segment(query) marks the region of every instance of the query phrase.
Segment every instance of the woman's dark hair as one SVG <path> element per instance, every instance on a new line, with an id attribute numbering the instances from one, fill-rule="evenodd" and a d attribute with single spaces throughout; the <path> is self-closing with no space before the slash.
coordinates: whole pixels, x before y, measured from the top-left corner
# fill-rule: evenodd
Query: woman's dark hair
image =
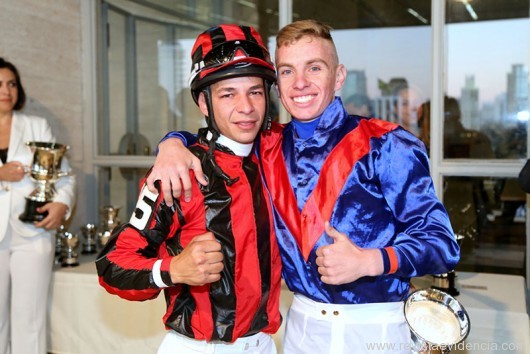
<path id="1" fill-rule="evenodd" d="M 15 110 L 20 110 L 24 107 L 26 100 L 26 95 L 24 89 L 22 85 L 20 76 L 17 69 L 15 65 L 1 57 L 0 58 L 0 69 L 8 69 L 13 72 L 14 76 L 15 74 L 16 83 L 18 91 L 18 97 L 16 102 L 13 108 Z"/>

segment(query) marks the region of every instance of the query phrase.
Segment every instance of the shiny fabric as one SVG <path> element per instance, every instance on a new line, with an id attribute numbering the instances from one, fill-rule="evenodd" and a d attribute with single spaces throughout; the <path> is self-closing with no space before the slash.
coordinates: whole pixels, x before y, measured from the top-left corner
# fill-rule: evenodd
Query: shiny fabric
<path id="1" fill-rule="evenodd" d="M 447 272 L 454 268 L 459 259 L 459 251 L 446 210 L 436 196 L 429 170 L 429 163 L 424 145 L 414 136 L 399 126 L 378 120 L 348 115 L 338 96 L 323 114 L 313 136 L 305 140 L 297 139 L 293 125 L 288 123 L 283 131 L 276 128 L 272 133 L 261 138 L 260 153 L 265 179 L 274 205 L 275 225 L 282 258 L 284 280 L 291 291 L 302 294 L 316 301 L 328 303 L 353 304 L 402 301 L 408 293 L 410 277 Z M 327 285 L 321 282 L 315 261 L 317 248 L 334 241 L 322 231 L 312 244 L 303 230 L 301 218 L 323 218 L 321 206 L 311 201 L 315 190 L 321 194 L 320 201 L 326 201 L 327 188 L 319 188 L 318 184 L 334 186 L 335 173 L 328 170 L 326 159 L 350 131 L 357 135 L 349 149 L 334 155 L 333 159 L 353 159 L 352 166 L 345 179 L 344 186 L 333 201 L 330 217 L 330 224 L 361 247 L 382 249 L 382 254 L 389 254 L 395 273 L 373 277 L 364 277 L 351 283 L 338 286 Z M 303 254 L 304 242 L 311 247 L 306 259 Z"/>
<path id="2" fill-rule="evenodd" d="M 278 330 L 281 320 L 279 309 L 281 266 L 280 257 L 272 225 L 273 221 L 271 206 L 262 185 L 257 157 L 253 154 L 247 157 L 235 156 L 218 145 L 214 153 L 219 167 L 236 182 L 230 185 L 218 175 L 209 161 L 205 145 L 197 145 L 190 148 L 201 160 L 205 177 L 210 181 L 207 187 L 194 186 L 194 198 L 189 202 L 178 201 L 175 208 L 168 208 L 163 202 L 163 194 L 153 195 L 144 188 L 131 221 L 123 226 L 109 242 L 96 261 L 100 284 L 109 292 L 130 300 L 142 301 L 157 297 L 162 289 L 157 286 L 152 276 L 154 263 L 161 259 L 161 278 L 168 287 L 164 289 L 167 303 L 167 312 L 164 317 L 165 326 L 189 338 L 211 341 L 232 342 L 239 338 L 262 332 L 272 334 Z M 192 239 L 207 230 L 212 231 L 222 246 L 224 268 L 219 281 L 201 286 L 192 286 L 171 283 L 169 268 L 172 256 L 181 252 Z M 147 221 L 141 225 L 139 219 Z"/>

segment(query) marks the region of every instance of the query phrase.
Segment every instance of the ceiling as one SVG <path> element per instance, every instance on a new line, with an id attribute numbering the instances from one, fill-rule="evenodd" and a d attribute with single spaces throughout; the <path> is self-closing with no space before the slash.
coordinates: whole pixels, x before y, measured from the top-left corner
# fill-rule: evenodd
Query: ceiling
<path id="1" fill-rule="evenodd" d="M 335 29 L 360 28 L 393 27 L 425 25 L 430 25 L 431 13 L 431 1 L 425 0 L 328 0 L 324 1 L 318 0 L 293 0 L 293 19 L 316 18 L 331 25 Z M 475 21 L 466 7 L 466 2 L 477 15 L 476 20 L 481 21 L 501 19 L 528 18 L 530 14 L 530 0 L 525 0 L 448 0 L 446 10 L 446 22 L 451 23 Z M 418 14 L 421 18 L 425 19 L 426 23 L 418 17 L 414 16 L 411 12 Z"/>
<path id="2" fill-rule="evenodd" d="M 431 0 L 292 0 L 293 8 L 293 20 L 313 18 L 328 24 L 335 29 L 378 28 L 412 26 L 425 26 L 431 24 Z M 121 8 L 129 8 L 125 4 L 141 6 L 146 11 L 154 11 L 159 13 L 160 19 L 167 17 L 178 18 L 202 28 L 222 22 L 231 22 L 257 26 L 262 35 L 268 36 L 277 33 L 279 24 L 279 0 L 196 0 L 192 1 L 160 0 L 104 0 L 115 5 L 119 3 Z M 530 18 L 530 0 L 446 0 L 446 23 L 453 23 L 521 18 Z M 474 19 L 472 13 L 477 14 Z"/>

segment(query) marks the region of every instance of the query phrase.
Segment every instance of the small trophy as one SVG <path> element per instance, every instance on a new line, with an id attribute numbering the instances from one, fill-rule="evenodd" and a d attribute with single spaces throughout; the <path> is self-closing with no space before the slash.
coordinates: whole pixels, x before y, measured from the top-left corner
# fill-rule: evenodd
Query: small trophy
<path id="1" fill-rule="evenodd" d="M 74 267 L 79 265 L 78 258 L 77 248 L 79 240 L 77 235 L 73 234 L 69 232 L 65 232 L 63 239 L 63 251 L 61 267 Z"/>
<path id="2" fill-rule="evenodd" d="M 61 164 L 62 158 L 69 147 L 66 145 L 56 143 L 44 142 L 27 142 L 26 144 L 31 150 L 34 155 L 32 165 L 29 169 L 30 178 L 36 183 L 36 188 L 26 197 L 26 204 L 24 212 L 18 217 L 22 221 L 30 223 L 41 221 L 47 216 L 47 213 L 38 213 L 37 209 L 52 200 L 55 193 L 55 182 L 60 178 L 68 175 L 69 172 L 59 171 Z"/>
<path id="3" fill-rule="evenodd" d="M 433 274 L 433 282 L 431 288 L 439 290 L 445 292 L 452 296 L 458 296 L 460 293 L 456 286 L 456 281 L 457 275 L 455 270 L 451 270 L 446 273 L 438 274 Z M 464 239 L 464 236 L 459 234 L 455 234 L 458 245 L 461 247 L 462 240 Z"/>
<path id="4" fill-rule="evenodd" d="M 110 237 L 112 230 L 122 222 L 117 218 L 119 213 L 120 207 L 116 207 L 111 205 L 106 205 L 101 208 L 101 221 L 100 230 L 98 233 L 98 237 L 99 245 L 102 249 L 106 245 Z"/>
<path id="5" fill-rule="evenodd" d="M 454 269 L 446 273 L 436 274 L 433 275 L 433 283 L 431 287 L 435 289 L 443 291 L 453 296 L 457 296 L 460 294 L 456 286 L 456 273 Z"/>
<path id="6" fill-rule="evenodd" d="M 62 263 L 63 247 L 63 242 L 64 244 L 63 238 L 65 237 L 64 234 L 67 230 L 65 225 L 61 224 L 56 230 L 55 239 L 55 262 L 58 263 Z"/>
<path id="7" fill-rule="evenodd" d="M 96 247 L 96 233 L 97 227 L 93 224 L 86 224 L 86 225 L 81 228 L 81 229 L 83 236 L 82 250 L 81 254 L 93 254 L 97 252 Z"/>

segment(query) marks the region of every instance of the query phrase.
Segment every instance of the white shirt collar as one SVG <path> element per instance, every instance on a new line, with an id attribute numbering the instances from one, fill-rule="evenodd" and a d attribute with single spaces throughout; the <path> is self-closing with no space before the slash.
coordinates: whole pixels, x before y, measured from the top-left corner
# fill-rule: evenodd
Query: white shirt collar
<path id="1" fill-rule="evenodd" d="M 252 152 L 253 143 L 245 144 L 240 143 L 233 140 L 221 134 L 217 140 L 216 143 L 224 146 L 230 149 L 236 155 L 242 157 L 248 156 Z M 207 140 L 211 140 L 212 136 L 212 132 L 208 131 L 207 136 Z"/>

